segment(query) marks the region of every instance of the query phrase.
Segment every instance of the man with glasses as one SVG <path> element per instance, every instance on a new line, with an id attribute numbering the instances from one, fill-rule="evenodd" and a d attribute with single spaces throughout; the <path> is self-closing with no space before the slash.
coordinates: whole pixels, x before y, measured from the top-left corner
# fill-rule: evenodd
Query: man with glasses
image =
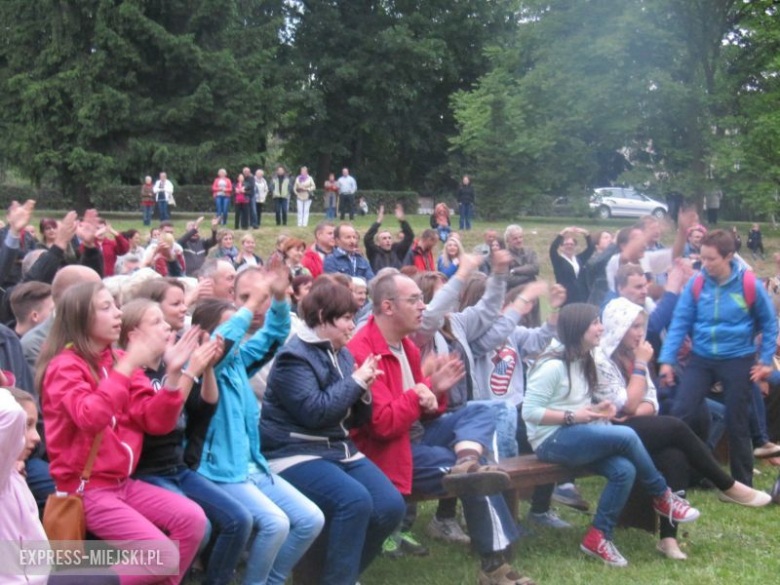
<path id="1" fill-rule="evenodd" d="M 466 375 L 465 366 L 459 359 L 446 355 L 429 358 L 422 365 L 419 350 L 408 337 L 421 326 L 425 306 L 421 291 L 414 281 L 405 275 L 389 272 L 378 277 L 372 284 L 373 314 L 347 346 L 359 364 L 371 355 L 379 356 L 382 373 L 371 386 L 373 406 L 371 421 L 356 430 L 354 439 L 360 450 L 382 469 L 401 493 L 407 497 L 412 491 L 443 496 L 447 494 L 460 496 L 472 544 L 482 558 L 480 582 L 489 583 L 515 582 L 522 579 L 508 563 L 509 546 L 519 537 L 517 527 L 500 492 L 510 486 L 509 477 L 494 466 L 484 465 L 484 457 L 493 443 L 495 425 L 490 408 L 480 404 L 446 413 L 448 391 Z"/>

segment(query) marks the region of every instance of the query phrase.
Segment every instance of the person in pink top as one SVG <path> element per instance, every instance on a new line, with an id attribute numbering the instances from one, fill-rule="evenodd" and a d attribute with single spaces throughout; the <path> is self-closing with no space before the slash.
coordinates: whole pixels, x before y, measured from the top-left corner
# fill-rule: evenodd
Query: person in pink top
<path id="1" fill-rule="evenodd" d="M 225 169 L 219 169 L 218 175 L 214 180 L 212 184 L 212 192 L 215 200 L 216 208 L 216 214 L 220 219 L 220 225 L 226 225 L 230 200 L 233 189 L 232 181 L 227 177 L 227 173 Z"/>
<path id="2" fill-rule="evenodd" d="M 245 175 L 239 174 L 234 185 L 235 199 L 235 230 L 240 228 L 245 230 L 249 228 L 249 209 L 251 193 L 247 193 L 245 185 Z"/>
<path id="3" fill-rule="evenodd" d="M 166 383 L 158 390 L 153 389 L 142 368 L 157 359 L 164 352 L 168 341 L 165 335 L 138 335 L 123 351 L 111 349 L 121 333 L 121 312 L 103 283 L 82 283 L 69 288 L 60 299 L 50 336 L 39 357 L 35 386 L 41 397 L 51 474 L 59 492 L 82 493 L 87 531 L 104 540 L 153 541 L 163 566 L 172 570 L 174 574 L 161 575 L 158 566 L 156 574 L 126 575 L 123 566 L 114 567 L 124 584 L 180 583 L 196 553 L 205 531 L 206 519 L 202 509 L 192 501 L 163 489 L 130 478 L 137 465 L 144 434 L 161 435 L 173 431 L 183 405 L 183 397 L 178 387 L 185 363 L 168 363 Z M 90 480 L 84 484 L 80 478 L 89 452 L 96 437 L 102 437 Z"/>

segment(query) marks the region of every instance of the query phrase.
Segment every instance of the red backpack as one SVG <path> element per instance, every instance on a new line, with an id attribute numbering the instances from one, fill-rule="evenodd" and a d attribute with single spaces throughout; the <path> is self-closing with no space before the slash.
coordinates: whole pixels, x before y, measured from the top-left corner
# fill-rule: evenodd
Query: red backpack
<path id="1" fill-rule="evenodd" d="M 754 272 L 750 270 L 746 270 L 743 274 L 742 284 L 743 286 L 743 294 L 749 311 L 751 311 L 755 303 L 756 297 L 756 276 Z M 693 298 L 696 303 L 698 301 L 705 282 L 705 278 L 701 272 L 695 277 L 692 289 Z"/>

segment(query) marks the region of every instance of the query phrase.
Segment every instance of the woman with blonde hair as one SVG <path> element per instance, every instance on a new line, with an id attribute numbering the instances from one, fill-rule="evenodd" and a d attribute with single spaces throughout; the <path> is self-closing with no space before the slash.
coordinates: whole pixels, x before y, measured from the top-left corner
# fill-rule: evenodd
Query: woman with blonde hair
<path id="1" fill-rule="evenodd" d="M 450 235 L 445 244 L 437 263 L 438 271 L 445 275 L 448 279 L 456 273 L 462 257 L 465 253 L 463 246 L 459 238 Z"/>

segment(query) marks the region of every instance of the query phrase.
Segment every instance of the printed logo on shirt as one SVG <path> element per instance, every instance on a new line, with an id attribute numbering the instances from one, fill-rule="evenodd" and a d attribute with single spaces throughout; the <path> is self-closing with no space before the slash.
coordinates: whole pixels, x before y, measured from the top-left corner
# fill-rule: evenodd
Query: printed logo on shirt
<path id="1" fill-rule="evenodd" d="M 489 379 L 489 386 L 493 395 L 499 396 L 503 396 L 508 393 L 511 380 L 517 364 L 518 358 L 518 354 L 513 348 L 506 346 L 502 346 L 493 357 L 492 360 L 494 367 Z"/>

